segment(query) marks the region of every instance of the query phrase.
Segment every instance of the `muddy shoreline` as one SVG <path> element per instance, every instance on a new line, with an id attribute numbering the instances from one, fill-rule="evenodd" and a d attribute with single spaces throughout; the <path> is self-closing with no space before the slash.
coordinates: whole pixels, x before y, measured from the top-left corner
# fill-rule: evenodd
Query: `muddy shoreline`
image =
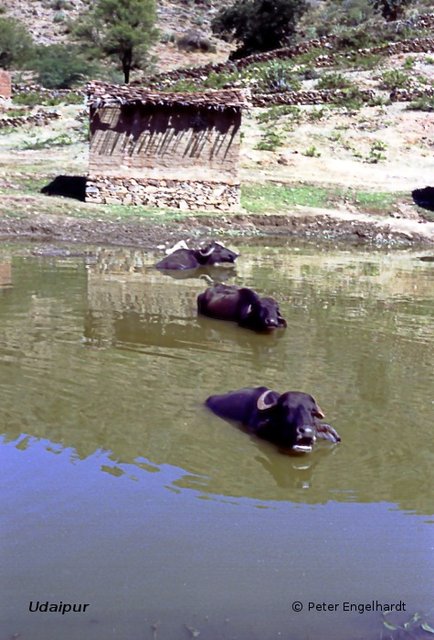
<path id="1" fill-rule="evenodd" d="M 380 222 L 336 217 L 329 215 L 272 215 L 234 214 L 220 218 L 192 215 L 179 219 L 161 222 L 144 222 L 100 220 L 43 214 L 33 214 L 21 217 L 5 216 L 0 217 L 0 237 L 3 241 L 20 240 L 123 246 L 139 247 L 152 250 L 161 245 L 169 245 L 182 239 L 199 242 L 213 238 L 230 238 L 234 242 L 258 239 L 298 240 L 323 244 L 394 248 L 429 248 L 434 246 L 434 223 L 421 220 L 409 227 L 394 224 L 393 219 L 388 218 Z"/>

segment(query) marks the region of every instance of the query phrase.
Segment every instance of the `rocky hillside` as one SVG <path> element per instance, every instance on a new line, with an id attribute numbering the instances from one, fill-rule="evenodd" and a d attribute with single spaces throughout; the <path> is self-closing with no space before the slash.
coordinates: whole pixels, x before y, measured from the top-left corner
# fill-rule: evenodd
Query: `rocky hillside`
<path id="1" fill-rule="evenodd" d="M 226 60 L 231 46 L 212 36 L 210 25 L 212 18 L 221 6 L 227 4 L 224 0 L 159 0 L 157 4 L 157 26 L 160 32 L 159 42 L 154 46 L 152 52 L 157 70 L 169 69 L 182 65 L 193 65 Z M 71 24 L 91 5 L 90 0 L 29 0 L 25 2 L 21 0 L 3 0 L 4 15 L 12 17 L 23 22 L 37 43 L 44 45 L 70 41 Z M 185 36 L 203 39 L 209 41 L 211 50 L 207 52 L 195 51 L 189 52 L 176 46 L 176 41 Z"/>
<path id="2" fill-rule="evenodd" d="M 231 45 L 213 36 L 211 29 L 211 21 L 220 8 L 229 4 L 226 0 L 157 0 L 157 24 L 160 34 L 159 40 L 151 50 L 151 59 L 156 72 L 182 67 L 200 66 L 209 63 L 213 64 L 226 61 L 231 50 Z M 92 0 L 6 0 L 2 0 L 1 8 L 5 16 L 9 16 L 23 22 L 37 43 L 44 45 L 71 41 L 71 26 L 92 4 Z M 309 0 L 310 8 L 299 24 L 298 40 L 309 39 L 322 34 L 326 25 L 337 24 L 339 29 L 339 20 L 344 20 L 345 12 L 342 7 L 336 12 L 337 3 L 327 4 L 327 0 Z M 412 19 L 419 14 L 432 12 L 432 0 L 413 0 L 406 14 Z M 348 4 L 348 12 L 355 9 L 354 0 Z M 189 42 L 202 44 L 204 46 L 188 47 Z M 382 30 L 378 23 L 374 28 Z M 183 39 L 187 46 L 181 46 Z M 385 30 L 390 25 L 384 24 Z"/>

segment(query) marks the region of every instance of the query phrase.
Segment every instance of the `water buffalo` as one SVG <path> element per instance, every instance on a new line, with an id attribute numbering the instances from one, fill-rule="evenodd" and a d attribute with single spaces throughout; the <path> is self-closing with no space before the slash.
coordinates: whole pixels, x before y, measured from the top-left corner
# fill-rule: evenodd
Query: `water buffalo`
<path id="1" fill-rule="evenodd" d="M 240 423 L 245 427 L 248 432 L 278 445 L 279 449 L 296 453 L 310 453 L 317 438 L 323 438 L 335 443 L 340 441 L 340 437 L 330 425 L 319 422 L 318 418 L 324 418 L 324 414 L 312 396 L 303 392 L 289 391 L 282 394 L 263 386 L 254 388 L 245 388 L 222 395 L 209 396 L 205 403 L 208 408 L 221 418 Z"/>
<path id="2" fill-rule="evenodd" d="M 239 255 L 217 242 L 212 242 L 203 248 L 195 249 L 189 249 L 185 247 L 177 249 L 158 262 L 155 267 L 160 270 L 190 270 L 202 267 L 213 266 L 217 264 L 233 264 Z"/>
<path id="3" fill-rule="evenodd" d="M 426 187 L 413 190 L 412 193 L 413 200 L 417 205 L 430 211 L 434 211 L 434 186 L 428 186 Z"/>
<path id="4" fill-rule="evenodd" d="M 198 313 L 217 319 L 235 321 L 242 327 L 258 331 L 269 331 L 287 326 L 286 322 L 281 316 L 278 304 L 272 297 L 261 297 L 253 290 L 246 288 L 239 288 L 233 285 L 217 284 L 209 288 L 197 297 Z"/>
<path id="5" fill-rule="evenodd" d="M 58 175 L 50 183 L 41 188 L 41 193 L 49 195 L 61 196 L 75 199 L 85 202 L 87 177 L 83 176 L 78 176 Z"/>

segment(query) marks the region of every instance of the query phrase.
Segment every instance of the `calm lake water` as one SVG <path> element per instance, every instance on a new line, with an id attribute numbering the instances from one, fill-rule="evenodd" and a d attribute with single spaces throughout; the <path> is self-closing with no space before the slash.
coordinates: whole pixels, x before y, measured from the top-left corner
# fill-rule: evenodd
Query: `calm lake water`
<path id="1" fill-rule="evenodd" d="M 206 284 L 200 279 L 175 279 L 149 268 L 157 256 L 132 250 L 97 249 L 95 260 L 33 257 L 25 247 L 3 245 L 0 251 L 0 391 L 2 488 L 0 637 L 39 640 L 173 640 L 199 637 L 204 640 L 367 640 L 399 636 L 385 627 L 380 611 L 343 611 L 343 603 L 405 603 L 406 610 L 386 616 L 389 622 L 403 624 L 417 613 L 434 627 L 434 450 L 433 441 L 434 385 L 434 263 L 419 261 L 419 254 L 320 250 L 281 246 L 243 246 L 234 282 L 277 297 L 289 327 L 278 335 L 257 335 L 230 324 L 196 317 L 195 300 Z M 264 384 L 282 391 L 294 389 L 312 393 L 343 440 L 338 446 L 321 443 L 309 457 L 287 457 L 207 412 L 201 403 L 209 394 Z M 35 603 L 89 603 L 86 613 L 45 613 L 28 611 Z M 335 611 L 308 610 L 310 604 L 336 604 Z M 301 601 L 303 612 L 293 612 L 292 602 Z"/>

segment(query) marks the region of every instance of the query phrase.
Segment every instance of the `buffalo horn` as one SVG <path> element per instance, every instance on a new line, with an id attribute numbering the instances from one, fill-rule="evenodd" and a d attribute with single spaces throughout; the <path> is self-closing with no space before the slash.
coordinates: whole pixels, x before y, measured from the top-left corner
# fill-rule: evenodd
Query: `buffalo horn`
<path id="1" fill-rule="evenodd" d="M 204 257 L 210 256 L 214 251 L 215 250 L 215 246 L 212 245 L 208 248 L 200 249 L 200 254 Z"/>
<path id="2" fill-rule="evenodd" d="M 314 416 L 321 419 L 325 417 L 325 415 L 319 406 L 315 403 L 316 406 L 313 412 Z"/>
<path id="3" fill-rule="evenodd" d="M 270 390 L 266 390 L 266 391 L 262 393 L 259 397 L 257 401 L 257 408 L 260 410 L 265 410 L 269 408 L 275 404 L 275 402 L 272 402 L 268 404 L 265 401 L 266 398 L 268 394 L 272 393 L 272 391 Z"/>

